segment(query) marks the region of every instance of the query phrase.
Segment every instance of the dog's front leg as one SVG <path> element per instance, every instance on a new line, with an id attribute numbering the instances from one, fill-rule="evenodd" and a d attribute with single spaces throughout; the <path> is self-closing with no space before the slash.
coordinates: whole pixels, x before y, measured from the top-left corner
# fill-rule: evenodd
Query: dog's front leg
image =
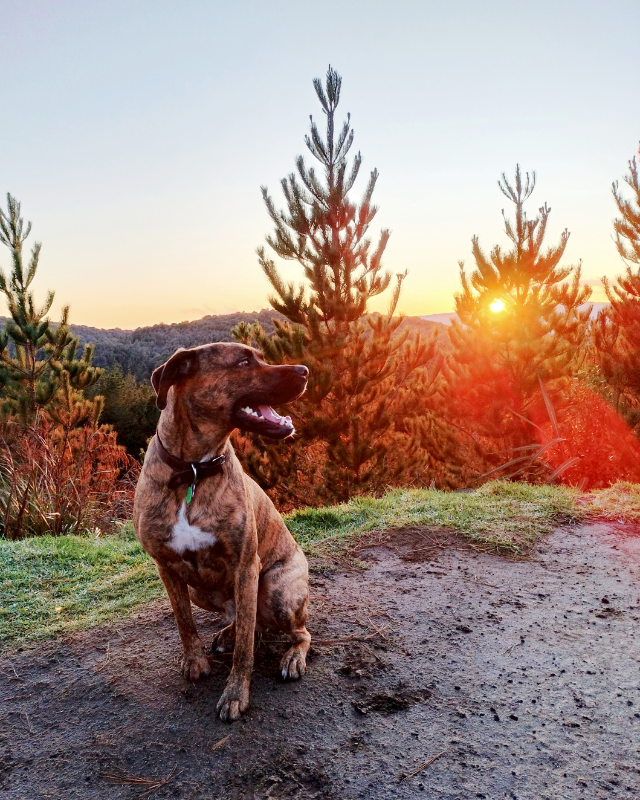
<path id="1" fill-rule="evenodd" d="M 255 553 L 249 562 L 239 567 L 236 577 L 235 588 L 236 617 L 235 621 L 236 633 L 232 669 L 217 707 L 221 719 L 225 721 L 236 721 L 242 712 L 246 711 L 249 705 L 249 694 L 254 655 L 254 635 L 256 622 L 259 567 L 259 558 Z"/>
<path id="2" fill-rule="evenodd" d="M 225 721 L 236 721 L 242 712 L 246 711 L 249 705 L 249 694 L 254 655 L 254 639 L 257 611 L 257 602 L 260 562 L 257 552 L 257 536 L 253 511 L 249 503 L 243 551 L 236 572 L 235 580 L 236 630 L 232 669 L 217 707 L 221 719 Z"/>
<path id="3" fill-rule="evenodd" d="M 210 666 L 193 619 L 190 599 L 187 584 L 163 565 L 157 563 L 159 574 L 169 597 L 176 621 L 184 652 L 181 664 L 181 670 L 183 677 L 189 680 L 195 680 L 202 676 L 210 674 Z"/>

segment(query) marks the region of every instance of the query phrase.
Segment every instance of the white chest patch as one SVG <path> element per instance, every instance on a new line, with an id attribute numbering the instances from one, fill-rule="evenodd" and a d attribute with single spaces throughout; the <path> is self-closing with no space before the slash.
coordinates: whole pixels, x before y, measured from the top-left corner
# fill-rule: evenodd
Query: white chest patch
<path id="1" fill-rule="evenodd" d="M 173 525 L 171 538 L 168 544 L 176 553 L 183 554 L 186 550 L 195 551 L 207 547 L 211 547 L 216 544 L 217 538 L 214 534 L 204 531 L 198 527 L 190 524 L 186 517 L 186 503 L 183 502 L 179 512 L 177 522 Z"/>

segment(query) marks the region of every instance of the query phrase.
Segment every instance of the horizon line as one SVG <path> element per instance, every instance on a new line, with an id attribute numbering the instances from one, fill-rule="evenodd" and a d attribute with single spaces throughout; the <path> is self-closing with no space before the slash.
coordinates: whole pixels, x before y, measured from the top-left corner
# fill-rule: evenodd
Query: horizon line
<path id="1" fill-rule="evenodd" d="M 200 317 L 172 322 L 160 321 L 145 325 L 129 328 L 116 326 L 108 327 L 101 327 L 80 322 L 69 322 L 70 327 L 81 327 L 104 331 L 114 330 L 121 331 L 132 331 L 159 326 L 174 326 L 194 323 L 210 317 L 219 317 L 232 316 L 237 314 L 254 315 L 258 316 L 263 313 L 279 314 L 276 310 L 271 308 L 263 308 L 259 310 L 246 311 L 242 310 L 205 314 Z M 453 310 L 427 314 L 401 314 L 395 315 L 410 318 L 416 318 L 448 325 L 451 319 L 458 314 Z M 588 301 L 580 307 L 595 306 L 601 308 L 611 304 L 607 301 Z M 10 319 L 5 315 L 0 315 L 0 320 L 4 321 Z M 49 320 L 51 324 L 57 324 L 57 320 Z"/>

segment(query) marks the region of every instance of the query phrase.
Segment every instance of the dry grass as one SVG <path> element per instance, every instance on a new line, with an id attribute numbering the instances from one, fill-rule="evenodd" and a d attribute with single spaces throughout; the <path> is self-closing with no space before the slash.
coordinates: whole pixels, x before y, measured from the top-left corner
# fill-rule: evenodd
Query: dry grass
<path id="1" fill-rule="evenodd" d="M 139 466 L 116 441 L 116 434 L 104 426 L 98 427 L 86 426 L 69 430 L 53 424 L 43 417 L 27 428 L 11 421 L 0 422 L 0 530 L 5 538 L 18 539 L 42 535 L 81 534 L 88 530 L 110 531 L 116 521 L 131 517 L 133 495 Z"/>
<path id="2" fill-rule="evenodd" d="M 580 498 L 589 517 L 597 517 L 635 523 L 640 523 L 640 484 L 620 482 L 608 488 L 594 491 Z"/>

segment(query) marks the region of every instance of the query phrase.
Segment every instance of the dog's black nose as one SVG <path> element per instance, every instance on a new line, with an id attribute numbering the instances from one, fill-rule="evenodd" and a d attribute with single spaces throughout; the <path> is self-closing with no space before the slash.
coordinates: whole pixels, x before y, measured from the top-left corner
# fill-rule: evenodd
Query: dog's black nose
<path id="1" fill-rule="evenodd" d="M 298 365 L 294 367 L 294 371 L 299 375 L 304 378 L 307 379 L 309 375 L 309 371 L 307 367 L 302 365 Z"/>

